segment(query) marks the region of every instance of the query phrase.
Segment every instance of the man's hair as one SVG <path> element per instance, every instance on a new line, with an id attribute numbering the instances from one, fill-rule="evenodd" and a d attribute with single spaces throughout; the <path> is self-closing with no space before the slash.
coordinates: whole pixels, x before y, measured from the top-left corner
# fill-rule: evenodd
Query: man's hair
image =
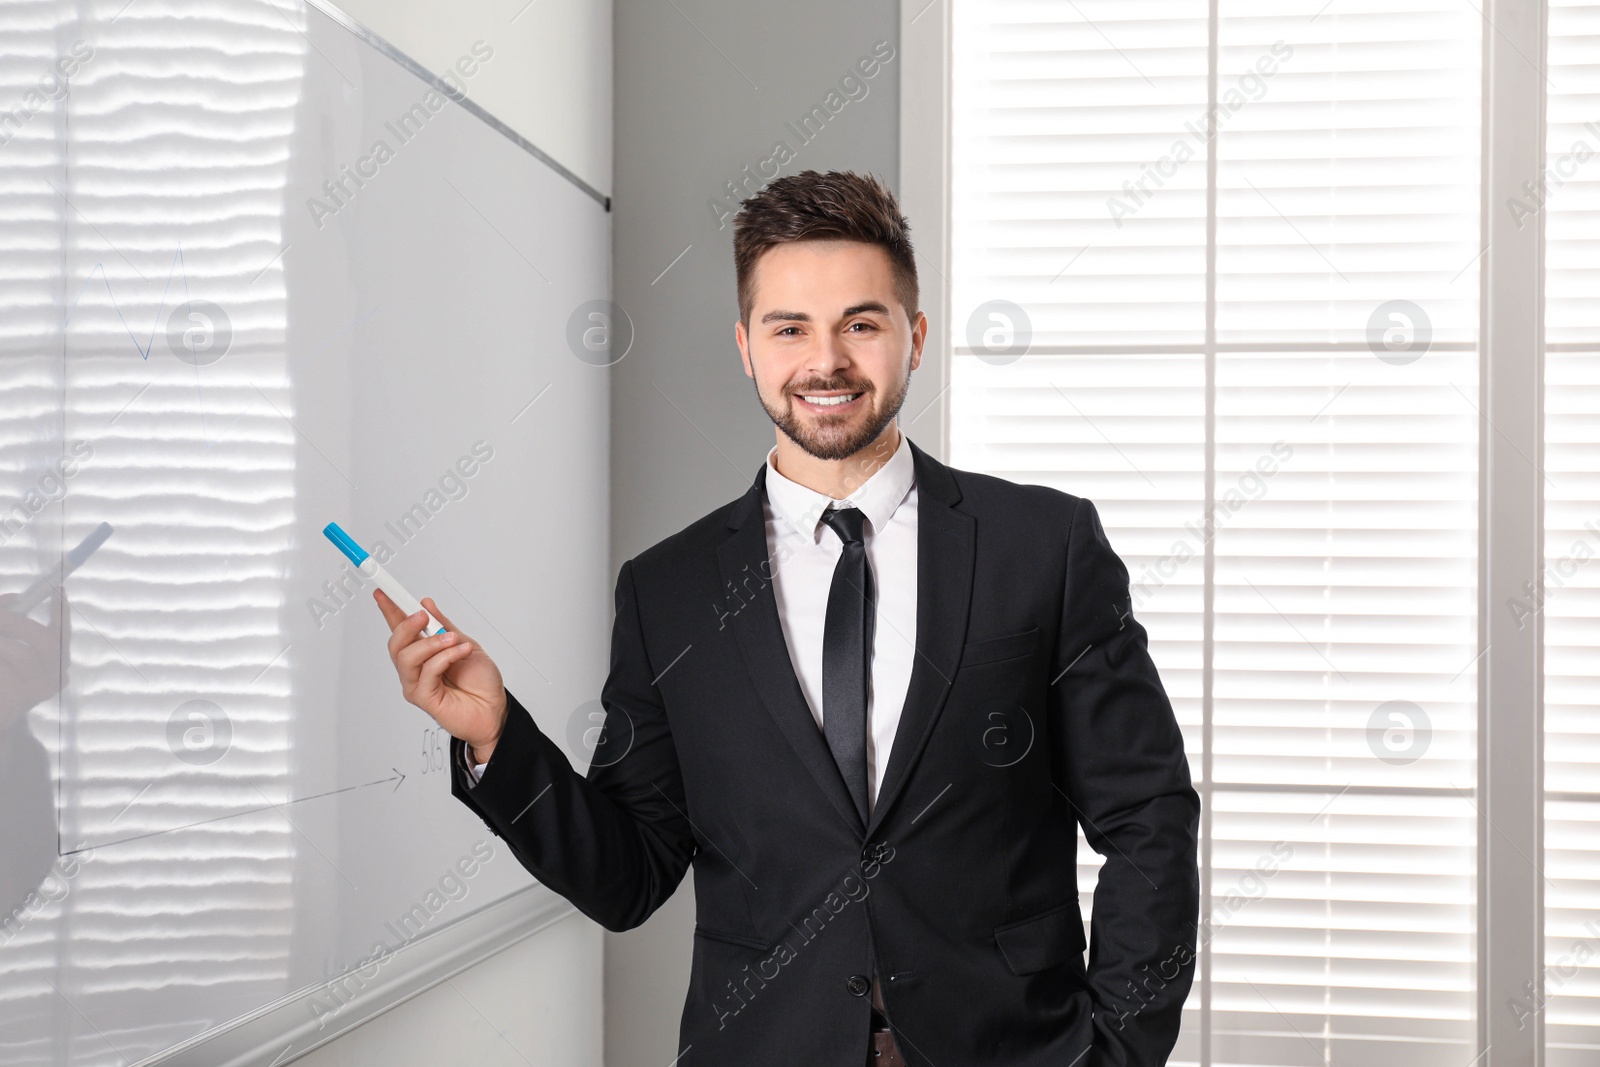
<path id="1" fill-rule="evenodd" d="M 907 219 L 901 214 L 894 193 L 874 178 L 852 172 L 807 170 L 774 180 L 755 195 L 743 201 L 734 226 L 734 251 L 740 319 L 748 326 L 753 303 L 755 266 L 762 254 L 776 245 L 807 240 L 852 240 L 883 247 L 892 265 L 896 296 L 912 322 L 918 310 L 919 286 Z"/>

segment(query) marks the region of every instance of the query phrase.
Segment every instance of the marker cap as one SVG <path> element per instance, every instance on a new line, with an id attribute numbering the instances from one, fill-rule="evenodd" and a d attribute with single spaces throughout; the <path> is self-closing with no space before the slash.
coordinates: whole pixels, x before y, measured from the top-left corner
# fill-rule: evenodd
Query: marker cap
<path id="1" fill-rule="evenodd" d="M 369 558 L 369 554 L 335 522 L 330 522 L 324 529 L 324 534 L 350 561 L 354 565 L 358 567 Z"/>

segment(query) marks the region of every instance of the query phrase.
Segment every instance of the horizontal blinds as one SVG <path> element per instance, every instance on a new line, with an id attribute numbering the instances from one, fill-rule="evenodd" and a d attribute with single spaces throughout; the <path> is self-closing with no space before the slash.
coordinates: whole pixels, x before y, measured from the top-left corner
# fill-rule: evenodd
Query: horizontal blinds
<path id="1" fill-rule="evenodd" d="M 1577 1067 L 1600 1061 L 1600 654 L 1600 472 L 1600 265 L 1600 2 L 1550 0 L 1547 182 L 1516 206 L 1518 211 L 1543 211 L 1546 235 L 1545 324 L 1545 553 L 1543 602 L 1545 686 L 1545 929 L 1544 1018 L 1547 1067 Z M 1542 608 L 1532 595 L 1520 604 L 1495 607 L 1528 616 Z M 1529 996 L 1520 1011 L 1537 1011 L 1542 1001 Z"/>
<path id="2" fill-rule="evenodd" d="M 1123 6 L 1108 27 L 1108 5 L 1070 5 L 1008 1 L 953 4 L 951 198 L 951 458 L 958 466 L 1073 492 L 1094 501 L 1131 576 L 1134 611 L 1150 631 L 1151 647 L 1184 733 L 1197 781 L 1202 748 L 1203 526 L 1205 447 L 1206 196 L 1204 163 L 1193 159 L 1167 179 L 1161 195 L 1111 224 L 1107 199 L 1141 177 L 1141 164 L 1159 158 L 1186 123 L 1204 115 L 1207 96 L 1207 16 L 1204 2 L 1159 0 Z M 1090 920 L 1100 859 L 1079 832 L 1078 852 L 1082 911 Z M 1199 996 L 1191 996 L 1173 1063 L 1195 1062 L 1199 1045 Z M 1020 359 L 1006 353 L 1020 341 L 1029 353 Z"/>
<path id="3" fill-rule="evenodd" d="M 1481 19 L 1467 6 L 1449 2 L 1218 5 L 1215 138 L 1207 138 L 1208 4 L 964 2 L 955 4 L 952 111 L 951 454 L 956 464 L 1093 498 L 1132 577 L 1134 604 L 1185 730 L 1192 769 L 1207 801 L 1209 977 L 1197 984 L 1173 1063 L 1464 1064 L 1473 1058 L 1477 331 Z M 1200 1044 L 1200 1004 L 1209 1006 L 1209 1048 Z M 1208 498 L 1214 576 L 1206 578 Z"/>
<path id="4" fill-rule="evenodd" d="M 1214 1062 L 1462 1065 L 1473 1059 L 1475 662 L 1477 462 L 1477 260 L 1481 20 L 1467 5 L 1442 2 L 1334 6 L 1310 22 L 1320 5 L 1221 4 L 1219 83 L 1234 86 L 1280 41 L 1294 49 L 1262 91 L 1227 122 L 1218 138 L 1216 487 L 1220 499 L 1237 488 L 1249 503 L 1220 524 L 1215 547 L 1214 848 L 1219 859 L 1281 840 L 1294 847 L 1261 904 L 1242 911 L 1213 938 Z M 1216 887 L 1246 876 L 1217 864 Z"/>
<path id="5" fill-rule="evenodd" d="M 79 56 L 68 93 L 26 121 L 3 150 L 0 222 L 8 236 L 0 295 L 0 337 L 24 373 L 0 377 L 4 504 L 33 489 L 59 499 L 0 538 L 0 580 L 17 589 L 104 521 L 115 532 L 64 584 L 71 612 L 64 652 L 71 665 L 60 694 L 32 708 L 18 752 L 45 749 L 51 780 L 45 795 L 28 795 L 12 781 L 7 806 L 48 828 L 47 851 L 1 857 L 42 881 L 48 868 L 69 873 L 68 885 L 7 932 L 0 955 L 0 1064 L 127 1063 L 150 1056 L 308 981 L 288 966 L 307 846 L 283 812 L 263 806 L 282 799 L 290 775 L 290 672 L 303 651 L 288 648 L 279 582 L 290 561 L 297 441 L 286 391 L 285 187 L 308 50 L 299 14 L 225 3 L 126 5 L 116 2 L 87 16 L 51 2 L 0 5 L 0 82 L 9 107 L 65 57 Z M 69 460 L 66 488 L 48 474 Z M 186 300 L 223 308 L 189 315 Z M 224 343 L 226 358 L 210 363 L 207 349 Z M 204 331 L 228 319 L 232 337 Z M 58 840 L 77 860 L 57 860 Z"/>

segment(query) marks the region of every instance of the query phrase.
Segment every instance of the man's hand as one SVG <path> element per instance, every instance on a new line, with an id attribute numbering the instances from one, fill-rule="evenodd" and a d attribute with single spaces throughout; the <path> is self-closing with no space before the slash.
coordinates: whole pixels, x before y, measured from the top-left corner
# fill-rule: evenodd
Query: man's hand
<path id="1" fill-rule="evenodd" d="M 479 763 L 488 762 L 499 737 L 508 711 L 501 671 L 479 644 L 460 631 L 431 598 L 423 598 L 422 604 L 449 632 L 421 638 L 425 615 L 420 612 L 407 617 L 382 590 L 374 590 L 374 597 L 392 633 L 387 648 L 397 670 L 405 699 L 433 717 L 449 734 L 470 744 L 469 756 Z"/>

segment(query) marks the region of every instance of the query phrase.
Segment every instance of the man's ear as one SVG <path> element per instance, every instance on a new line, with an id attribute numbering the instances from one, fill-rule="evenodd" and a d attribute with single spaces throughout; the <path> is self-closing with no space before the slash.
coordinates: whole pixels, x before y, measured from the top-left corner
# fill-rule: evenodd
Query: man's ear
<path id="1" fill-rule="evenodd" d="M 911 335 L 911 370 L 915 370 L 920 366 L 928 325 L 928 321 L 924 312 L 918 311 L 912 326 Z"/>
<path id="2" fill-rule="evenodd" d="M 754 373 L 748 350 L 748 337 L 743 320 L 736 320 L 735 327 L 735 339 L 741 354 L 741 358 L 747 377 L 754 378 Z"/>

